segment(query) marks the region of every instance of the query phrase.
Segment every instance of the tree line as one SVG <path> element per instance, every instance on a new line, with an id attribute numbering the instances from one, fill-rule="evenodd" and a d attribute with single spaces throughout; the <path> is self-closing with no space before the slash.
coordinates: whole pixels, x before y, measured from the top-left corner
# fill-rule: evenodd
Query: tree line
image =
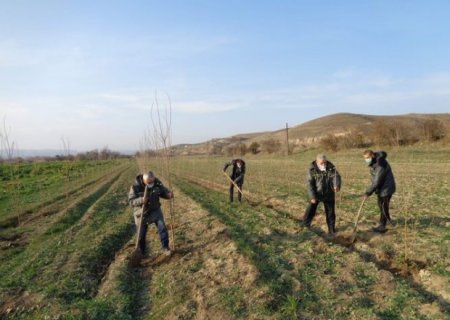
<path id="1" fill-rule="evenodd" d="M 9 156 L 3 157 L 0 154 L 0 163 L 7 162 L 19 163 L 23 162 L 46 161 L 56 161 L 65 160 L 69 161 L 84 160 L 110 160 L 122 158 L 128 158 L 131 156 L 121 154 L 120 152 L 110 150 L 108 147 L 101 149 L 96 149 L 88 151 L 83 152 L 79 152 L 75 154 L 71 154 L 70 152 L 63 152 L 55 156 L 39 156 L 23 158 L 12 153 Z"/>
<path id="2" fill-rule="evenodd" d="M 321 138 L 319 143 L 321 147 L 329 151 L 336 151 L 345 149 L 369 147 L 374 145 L 381 146 L 406 146 L 415 144 L 421 142 L 435 142 L 444 139 L 447 135 L 447 129 L 441 120 L 435 119 L 429 119 L 418 122 L 404 123 L 397 121 L 378 120 L 374 122 L 369 131 L 365 135 L 363 127 L 352 128 L 339 135 L 335 135 L 329 134 Z"/>
<path id="3" fill-rule="evenodd" d="M 339 133 L 330 133 L 316 138 L 312 146 L 317 145 L 326 150 L 335 152 L 339 150 L 358 148 L 366 148 L 374 145 L 381 146 L 406 146 L 415 144 L 421 142 L 434 142 L 442 140 L 448 136 L 447 129 L 442 121 L 435 119 L 428 119 L 410 123 L 395 121 L 388 121 L 380 119 L 376 121 L 370 126 L 362 126 L 349 128 Z M 243 142 L 239 142 L 226 146 L 214 145 L 209 148 L 208 153 L 212 155 L 242 156 L 248 154 L 253 154 L 264 153 L 268 154 L 281 153 L 287 153 L 287 148 L 286 143 L 276 139 L 271 138 L 258 142 L 251 142 L 249 145 Z M 299 146 L 289 145 L 289 154 L 293 153 L 293 148 Z M 305 149 L 308 145 L 302 145 Z"/>

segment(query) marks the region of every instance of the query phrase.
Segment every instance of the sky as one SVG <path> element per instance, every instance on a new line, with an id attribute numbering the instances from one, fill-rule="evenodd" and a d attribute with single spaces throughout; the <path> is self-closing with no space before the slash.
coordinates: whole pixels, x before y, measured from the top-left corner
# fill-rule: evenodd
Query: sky
<path id="1" fill-rule="evenodd" d="M 260 1 L 213 1 L 209 0 L 137 1 L 0 0 L 0 115 L 3 133 L 7 132 L 19 149 L 61 149 L 67 141 L 71 149 L 82 151 L 105 147 L 115 150 L 135 150 L 141 147 L 146 130 L 151 127 L 150 110 L 156 99 L 161 108 L 172 106 L 172 143 L 194 143 L 239 133 L 274 130 L 284 127 L 286 122 L 293 126 L 318 117 L 339 112 L 374 114 L 437 113 L 450 112 L 450 35 L 450 1 L 356 1 Z"/>

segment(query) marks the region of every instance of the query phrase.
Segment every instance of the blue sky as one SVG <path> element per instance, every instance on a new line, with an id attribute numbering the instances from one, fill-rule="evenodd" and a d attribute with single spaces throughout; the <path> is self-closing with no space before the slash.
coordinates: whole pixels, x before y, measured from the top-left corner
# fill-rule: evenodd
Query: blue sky
<path id="1" fill-rule="evenodd" d="M 171 96 L 173 114 L 173 143 L 190 143 L 245 132 L 272 130 L 283 127 L 286 121 L 293 125 L 321 116 L 338 112 L 377 114 L 430 113 L 448 112 L 450 103 L 450 43 L 449 1 L 159 1 L 4 1 L 0 1 L 0 117 L 5 119 L 11 135 L 21 149 L 62 148 L 61 138 L 67 139 L 74 150 L 85 150 L 107 146 L 116 150 L 139 148 L 145 129 L 150 125 L 149 112 L 156 91 L 163 106 L 165 92 Z"/>

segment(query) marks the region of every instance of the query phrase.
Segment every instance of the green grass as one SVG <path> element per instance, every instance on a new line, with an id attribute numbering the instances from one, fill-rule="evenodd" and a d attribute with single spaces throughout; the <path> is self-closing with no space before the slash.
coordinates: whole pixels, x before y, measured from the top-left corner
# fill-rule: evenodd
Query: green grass
<path id="1" fill-rule="evenodd" d="M 244 189 L 253 200 L 266 200 L 259 205 L 228 203 L 227 183 L 221 171 L 228 158 L 188 157 L 172 158 L 173 184 L 207 212 L 204 218 L 205 228 L 213 228 L 217 219 L 226 226 L 226 237 L 233 241 L 238 251 L 257 272 L 251 290 L 236 283 L 221 284 L 207 293 L 214 294 L 208 303 L 231 318 L 310 319 L 423 319 L 444 318 L 449 311 L 448 303 L 439 298 L 439 294 L 403 271 L 418 272 L 417 268 L 423 268 L 445 281 L 450 281 L 449 259 L 448 209 L 450 205 L 450 187 L 446 180 L 450 173 L 448 150 L 406 148 L 387 151 L 399 188 L 392 201 L 392 215 L 399 225 L 383 236 L 372 235 L 368 230 L 379 219 L 375 199 L 370 198 L 363 211 L 358 241 L 352 250 L 325 239 L 325 221 L 321 206 L 311 229 L 304 229 L 299 225 L 306 203 L 305 175 L 307 167 L 318 151 L 312 150 L 289 157 L 271 156 L 245 156 L 248 168 Z M 0 253 L 0 300 L 24 293 L 42 303 L 37 307 L 26 306 L 12 315 L 11 319 L 41 319 L 47 316 L 63 319 L 160 319 L 173 314 L 182 306 L 185 319 L 195 318 L 199 306 L 192 296 L 192 283 L 208 274 L 206 257 L 180 251 L 176 271 L 170 263 L 151 273 L 130 269 L 125 261 L 117 262 L 116 273 L 107 296 L 97 296 L 103 277 L 119 251 L 130 241 L 135 231 L 131 211 L 126 202 L 127 191 L 137 171 L 136 164 L 125 161 L 56 163 L 1 165 L 0 221 L 2 237 L 19 235 L 18 246 L 3 249 Z M 328 155 L 343 176 L 343 188 L 337 199 L 338 233 L 350 231 L 361 200 L 360 196 L 369 182 L 368 170 L 361 159 L 361 150 L 352 150 Z M 201 248 L 202 230 L 190 230 L 187 217 L 185 225 L 177 228 L 177 240 L 188 248 Z M 38 216 L 30 223 L 15 227 L 1 223 L 18 214 L 33 214 L 41 209 L 56 211 L 49 215 Z M 421 308 L 432 303 L 438 307 L 437 315 L 424 313 Z M 249 292 L 261 294 L 261 301 L 254 302 Z M 176 202 L 179 213 L 184 214 L 184 202 Z M 158 174 L 158 165 L 153 163 L 151 167 Z M 159 245 L 156 235 L 153 240 L 152 246 Z M 387 272 L 392 281 L 383 280 Z M 225 257 L 214 256 L 218 263 Z M 16 202 L 19 195 L 22 201 L 19 207 Z"/>
<path id="2" fill-rule="evenodd" d="M 243 254 L 249 257 L 260 273 L 259 281 L 270 288 L 271 301 L 266 307 L 266 314 L 286 315 L 316 315 L 320 318 L 356 315 L 371 317 L 396 313 L 399 318 L 423 318 L 414 302 L 429 303 L 438 297 L 426 288 L 400 276 L 393 275 L 399 281 L 404 281 L 404 285 L 389 293 L 394 304 L 388 309 L 377 303 L 371 288 L 378 284 L 377 272 L 385 267 L 377 258 L 377 250 L 381 250 L 391 257 L 393 265 L 388 267 L 402 268 L 407 258 L 427 261 L 427 268 L 447 277 L 444 265 L 449 261 L 447 232 L 444 227 L 450 220 L 444 212 L 449 207 L 450 191 L 442 179 L 450 173 L 449 159 L 442 150 L 422 152 L 412 149 L 400 149 L 390 153 L 389 158 L 397 180 L 398 190 L 392 201 L 392 216 L 398 221 L 398 227 L 389 233 L 388 242 L 381 238 L 371 246 L 357 247 L 350 262 L 344 248 L 332 245 L 311 257 L 306 257 L 302 254 L 311 248 L 314 253 L 317 249 L 312 239 L 323 234 L 319 226 L 312 232 L 302 230 L 294 221 L 302 216 L 306 200 L 305 177 L 306 168 L 316 152 L 310 152 L 289 157 L 247 157 L 248 171 L 244 188 L 252 199 L 263 199 L 270 195 L 280 200 L 273 211 L 261 205 L 256 207 L 231 205 L 227 203 L 226 189 L 227 183 L 221 173 L 223 163 L 229 159 L 221 158 L 191 157 L 174 159 L 173 169 L 177 174 L 176 185 L 230 228 L 231 236 Z M 351 230 L 353 218 L 360 203 L 360 196 L 369 182 L 368 168 L 363 164 L 360 150 L 329 155 L 331 160 L 342 174 L 344 181 L 343 193 L 338 196 L 338 231 Z M 370 199 L 364 210 L 360 230 L 368 229 L 377 222 L 379 213 L 375 201 Z M 340 272 L 348 267 L 352 281 L 341 286 L 352 297 L 346 302 L 327 281 L 340 281 Z M 305 259 L 300 267 L 293 267 L 289 262 L 296 253 Z M 262 230 L 268 227 L 272 230 L 270 235 L 264 236 Z M 410 297 L 409 301 L 401 301 L 402 292 Z M 407 224 L 406 239 L 403 224 L 407 216 Z M 298 290 L 294 283 L 300 283 L 304 290 Z M 343 306 L 338 312 L 333 309 L 336 305 Z M 449 307 L 444 303 L 440 305 L 444 310 Z M 293 235 L 293 229 L 298 229 L 297 233 Z"/>
<path id="3" fill-rule="evenodd" d="M 287 258 L 284 254 L 285 249 L 297 242 L 304 241 L 304 236 L 295 236 L 291 239 L 285 242 L 282 235 L 276 238 L 271 238 L 261 235 L 261 229 L 264 225 L 259 222 L 254 213 L 249 207 L 245 206 L 240 207 L 236 206 L 231 206 L 227 203 L 223 194 L 206 190 L 177 179 L 176 182 L 179 187 L 202 205 L 212 214 L 220 218 L 229 228 L 231 234 L 231 238 L 236 242 L 240 251 L 249 258 L 257 268 L 259 272 L 259 277 L 258 282 L 269 287 L 270 296 L 270 300 L 263 312 L 267 314 L 280 314 L 285 313 L 286 306 L 291 302 L 286 299 L 291 296 L 300 295 L 301 293 L 293 288 L 292 269 Z M 316 289 L 312 283 L 311 287 L 307 290 L 309 295 L 313 295 Z M 308 278 L 308 283 L 314 282 L 314 279 Z M 272 220 L 278 217 L 272 215 Z M 265 213 L 270 214 L 268 209 Z M 230 300 L 235 296 L 231 295 Z"/>
<path id="4" fill-rule="evenodd" d="M 84 161 L 55 161 L 38 163 L 0 164 L 0 175 L 2 182 L 0 185 L 0 221 L 10 216 L 22 214 L 39 206 L 60 196 L 64 196 L 74 188 L 111 171 L 112 168 L 118 167 L 118 165 L 126 163 L 125 160 Z"/>
<path id="5" fill-rule="evenodd" d="M 234 318 L 239 319 L 245 318 L 247 315 L 247 307 L 244 298 L 244 294 L 239 286 L 234 286 L 232 287 L 225 287 L 219 288 L 219 292 L 220 298 L 221 303 L 225 308 Z"/>
<path id="6" fill-rule="evenodd" d="M 33 310 L 24 310 L 16 314 L 17 318 L 40 318 L 49 313 L 57 313 L 68 319 L 72 318 L 99 319 L 111 318 L 118 319 L 132 319 L 134 314 L 133 301 L 136 293 L 130 291 L 133 284 L 137 286 L 142 285 L 142 281 L 138 275 L 129 273 L 127 268 L 123 267 L 118 282 L 117 301 L 112 300 L 96 299 L 96 294 L 102 278 L 116 254 L 130 239 L 134 235 L 135 229 L 128 205 L 123 200 L 126 196 L 126 191 L 135 174 L 134 170 L 128 170 L 118 178 L 116 174 L 110 177 L 111 181 L 102 185 L 98 189 L 77 203 L 62 216 L 53 218 L 46 232 L 34 239 L 19 252 L 10 255 L 11 258 L 0 266 L 0 296 L 6 296 L 14 292 L 25 290 L 30 294 L 43 297 L 47 301 L 51 301 L 51 311 L 45 308 Z M 79 219 L 88 213 L 91 215 L 83 221 Z"/>
<path id="7" fill-rule="evenodd" d="M 438 264 L 443 254 L 445 259 L 449 259 L 447 232 L 450 219 L 447 213 L 450 206 L 450 185 L 445 182 L 450 173 L 449 149 L 402 148 L 393 150 L 387 149 L 389 160 L 393 169 L 397 184 L 397 191 L 392 200 L 392 215 L 398 226 L 392 250 L 396 252 L 404 251 L 406 242 L 408 250 L 407 255 L 420 258 L 425 255 L 431 260 L 431 264 Z M 247 173 L 243 192 L 250 192 L 249 197 L 254 200 L 262 200 L 272 196 L 281 202 L 282 208 L 277 204 L 276 208 L 298 218 L 302 215 L 307 200 L 305 181 L 308 166 L 318 151 L 312 150 L 289 157 L 281 157 L 247 156 L 243 158 L 247 161 Z M 342 192 L 337 195 L 337 226 L 341 231 L 350 228 L 361 201 L 360 197 L 370 183 L 369 172 L 361 157 L 361 150 L 351 150 L 329 155 L 329 159 L 336 165 L 343 178 Z M 230 158 L 218 157 L 188 157 L 184 158 L 174 158 L 172 168 L 180 176 L 190 179 L 203 179 L 197 181 L 207 187 L 210 182 L 226 190 L 227 183 L 221 172 L 223 165 Z M 380 218 L 374 195 L 365 203 L 360 226 L 368 228 L 374 225 Z M 402 229 L 406 221 L 408 231 L 406 238 Z"/>

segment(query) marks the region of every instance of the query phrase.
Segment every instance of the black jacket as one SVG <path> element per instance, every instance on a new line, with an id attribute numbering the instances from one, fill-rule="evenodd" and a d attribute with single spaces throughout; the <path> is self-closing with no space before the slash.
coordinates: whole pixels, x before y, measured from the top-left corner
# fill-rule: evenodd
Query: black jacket
<path id="1" fill-rule="evenodd" d="M 369 166 L 370 167 L 370 171 L 372 183 L 366 190 L 365 194 L 369 196 L 375 192 L 379 196 L 383 197 L 391 195 L 396 191 L 396 186 L 394 176 L 390 166 L 386 159 L 387 157 L 387 153 L 383 151 L 378 151 L 380 152 L 375 152 L 375 156 Z"/>
<path id="2" fill-rule="evenodd" d="M 156 178 L 152 187 L 148 187 L 147 194 L 149 200 L 148 203 L 147 209 L 145 213 L 156 210 L 161 207 L 160 201 L 160 197 L 165 199 L 169 199 L 169 195 L 170 191 L 164 186 L 160 180 Z M 137 176 L 135 182 L 130 188 L 128 196 L 128 200 L 129 204 L 133 207 L 135 211 L 140 210 L 143 205 L 142 197 L 144 196 L 145 186 L 143 179 L 143 174 Z"/>
<path id="3" fill-rule="evenodd" d="M 229 166 L 232 165 L 232 172 L 230 176 L 236 183 L 243 183 L 246 170 L 245 163 L 242 159 L 235 159 L 230 162 L 226 163 L 225 166 L 223 170 L 226 171 Z M 237 163 L 240 162 L 241 164 L 241 168 L 238 168 Z"/>
<path id="4" fill-rule="evenodd" d="M 318 167 L 316 161 L 313 161 L 310 165 L 307 176 L 307 187 L 308 195 L 310 199 L 316 199 L 322 201 L 334 200 L 335 196 L 334 187 L 340 189 L 341 185 L 341 177 L 339 173 L 335 167 L 331 162 L 327 161 L 326 164 L 326 171 L 321 171 Z"/>

